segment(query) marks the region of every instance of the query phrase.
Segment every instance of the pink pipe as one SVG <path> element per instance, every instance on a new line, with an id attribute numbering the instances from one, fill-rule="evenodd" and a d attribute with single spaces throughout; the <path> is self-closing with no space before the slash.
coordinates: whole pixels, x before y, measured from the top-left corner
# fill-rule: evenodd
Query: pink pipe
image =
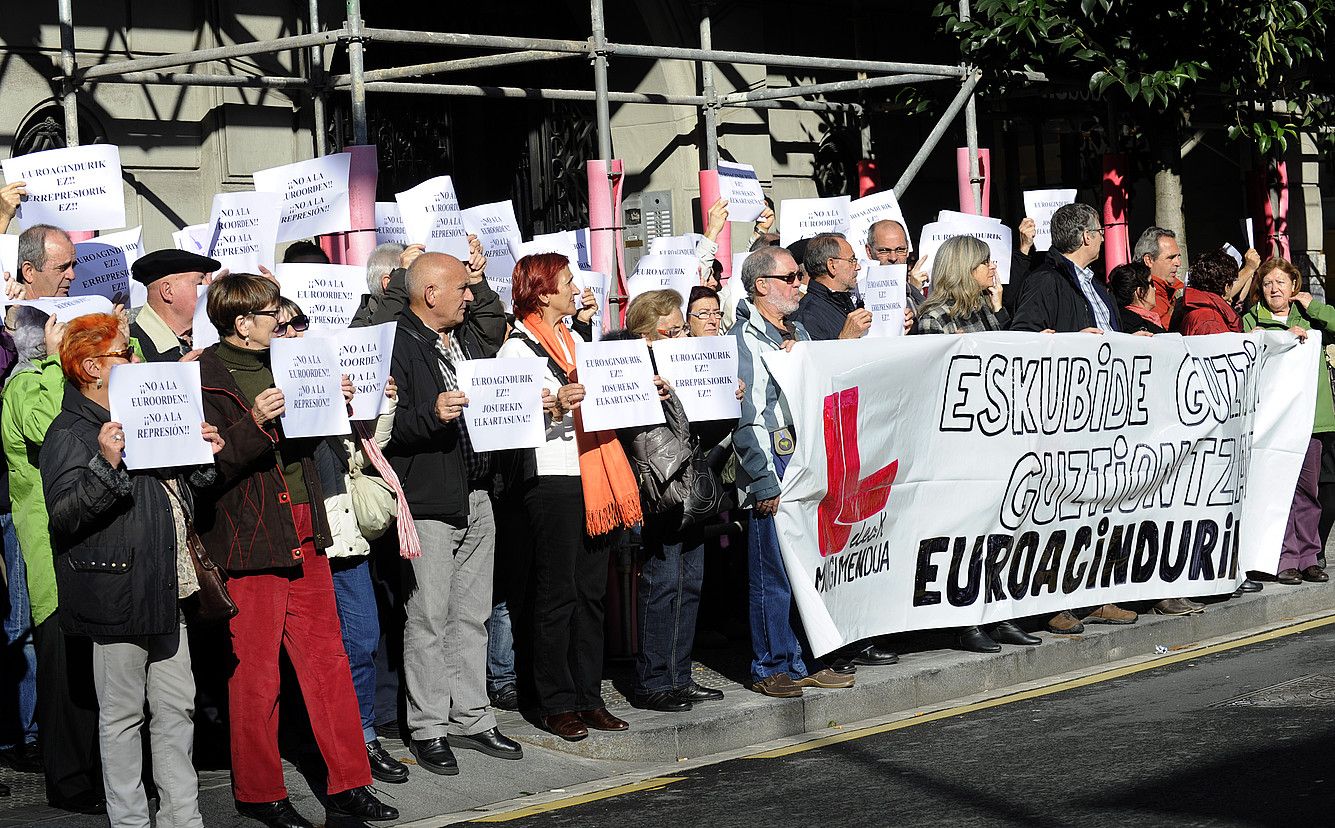
<path id="1" fill-rule="evenodd" d="M 1128 165 L 1127 157 L 1122 154 L 1104 154 L 1102 222 L 1104 227 L 1104 250 L 1105 276 L 1109 276 L 1113 268 L 1130 261 L 1130 247 L 1127 226 L 1127 193 L 1125 176 Z"/>
<path id="2" fill-rule="evenodd" d="M 700 188 L 700 204 L 702 227 L 707 230 L 709 219 L 708 214 L 709 208 L 721 197 L 717 170 L 701 170 L 699 174 Z M 718 244 L 717 257 L 723 267 L 723 282 L 732 275 L 732 262 L 731 221 L 724 223 L 723 228 L 716 240 Z"/>
<path id="3" fill-rule="evenodd" d="M 969 169 L 969 152 L 967 147 L 957 148 L 957 172 L 960 212 L 985 216 L 990 216 L 990 149 L 979 148 L 979 176 L 982 180 L 981 210 L 975 209 Z"/>
<path id="4" fill-rule="evenodd" d="M 375 145 L 352 145 L 342 151 L 352 156 L 349 171 L 349 208 L 352 232 L 328 234 L 318 238 L 317 242 L 335 264 L 365 265 L 369 255 L 376 245 L 375 218 L 375 202 L 378 179 L 377 151 Z"/>
<path id="5" fill-rule="evenodd" d="M 614 159 L 610 161 L 590 160 L 586 164 L 589 198 L 590 238 L 590 261 L 593 271 L 609 275 L 609 295 L 622 296 L 626 295 L 622 224 L 623 161 Z M 622 302 L 619 315 L 620 320 L 624 320 L 626 306 Z M 603 319 L 604 329 L 611 331 L 611 319 Z M 613 186 L 609 188 L 609 169 Z"/>

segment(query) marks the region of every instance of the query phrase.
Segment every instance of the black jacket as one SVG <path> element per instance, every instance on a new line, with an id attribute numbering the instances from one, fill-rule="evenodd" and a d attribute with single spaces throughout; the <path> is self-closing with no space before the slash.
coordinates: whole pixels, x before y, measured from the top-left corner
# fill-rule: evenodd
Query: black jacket
<path id="1" fill-rule="evenodd" d="M 802 297 L 797 310 L 790 318 L 801 323 L 813 340 L 833 340 L 838 338 L 849 315 L 856 307 L 852 294 L 848 292 L 835 292 L 813 278 L 808 282 L 806 295 Z"/>
<path id="2" fill-rule="evenodd" d="M 1046 253 L 1034 250 L 1027 255 L 1016 250 L 1012 252 L 1011 263 L 1011 269 L 1008 282 L 1003 293 L 1003 309 L 1013 316 L 1018 305 L 1018 301 L 1023 289 L 1024 284 L 1030 272 L 1044 263 Z"/>
<path id="3" fill-rule="evenodd" d="M 1143 331 L 1153 334 L 1165 333 L 1165 329 L 1146 319 L 1129 308 L 1123 307 L 1119 309 L 1121 330 L 1125 333 L 1133 334 Z"/>
<path id="4" fill-rule="evenodd" d="M 1010 328 L 1011 330 L 1035 332 L 1050 329 L 1059 332 L 1077 332 L 1089 327 L 1096 327 L 1096 317 L 1077 280 L 1074 263 L 1055 251 L 1049 251 L 1043 263 L 1025 277 Z M 1108 309 L 1112 330 L 1120 330 L 1118 309 L 1101 280 L 1096 277 L 1092 283 L 1095 291 Z"/>
<path id="5" fill-rule="evenodd" d="M 444 521 L 455 526 L 467 525 L 469 484 L 488 481 L 469 481 L 460 441 L 458 420 L 443 424 L 435 414 L 436 398 L 447 390 L 441 372 L 441 355 L 435 346 L 440 334 L 426 326 L 407 306 L 395 317 L 398 323 L 390 374 L 395 378 L 399 391 L 392 438 L 385 452 L 401 482 L 412 514 L 418 518 Z M 464 320 L 455 332 L 461 349 L 469 360 L 494 357 L 505 337 L 505 315 L 500 299 L 484 280 L 471 286 L 474 296 Z"/>
<path id="6" fill-rule="evenodd" d="M 43 446 L 40 465 L 49 518 L 61 612 L 61 627 L 66 633 L 115 637 L 158 635 L 174 632 L 178 623 L 176 561 L 177 547 L 171 505 L 159 474 L 174 475 L 189 519 L 194 507 L 190 485 L 207 486 L 217 477 L 214 467 L 129 472 L 123 465 L 113 469 L 101 454 L 98 444 L 99 429 L 109 420 L 109 412 L 67 384 L 60 414 L 53 422 Z"/>

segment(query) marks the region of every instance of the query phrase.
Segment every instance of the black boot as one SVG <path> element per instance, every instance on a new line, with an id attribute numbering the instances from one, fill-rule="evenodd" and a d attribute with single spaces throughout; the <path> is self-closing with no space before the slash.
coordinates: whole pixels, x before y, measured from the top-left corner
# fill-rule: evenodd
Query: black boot
<path id="1" fill-rule="evenodd" d="M 996 653 L 1000 651 L 1001 647 L 977 626 L 963 628 L 957 633 L 956 648 L 963 650 L 978 653 Z"/>
<path id="2" fill-rule="evenodd" d="M 1026 632 L 1011 621 L 1004 621 L 999 623 L 988 632 L 989 637 L 996 642 L 1005 644 L 1030 646 L 1042 644 L 1042 639 Z"/>

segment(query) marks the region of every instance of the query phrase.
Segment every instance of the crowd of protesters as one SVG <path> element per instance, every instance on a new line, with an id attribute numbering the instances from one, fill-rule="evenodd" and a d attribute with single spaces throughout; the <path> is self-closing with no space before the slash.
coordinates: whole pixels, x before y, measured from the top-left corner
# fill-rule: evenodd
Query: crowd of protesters
<path id="1" fill-rule="evenodd" d="M 137 259 L 132 272 L 149 297 L 134 313 L 86 314 L 67 323 L 32 306 L 10 306 L 0 341 L 2 391 L 0 505 L 9 613 L 5 623 L 5 758 L 18 769 L 42 773 L 52 806 L 107 815 L 113 826 L 148 826 L 151 799 L 160 825 L 201 826 L 192 751 L 197 727 L 226 733 L 237 811 L 268 826 L 309 826 L 288 800 L 280 751 L 280 711 L 303 706 L 326 775 L 322 799 L 330 815 L 389 821 L 399 816 L 369 786 L 406 781 L 410 771 L 379 740 L 390 733 L 402 739 L 422 771 L 459 774 L 455 748 L 520 761 L 523 747 L 500 731 L 493 709 L 522 710 L 533 723 L 569 741 L 632 726 L 608 710 L 603 688 L 610 554 L 635 537 L 634 707 L 677 714 L 724 696 L 694 679 L 692 660 L 715 524 L 745 519 L 745 595 L 751 647 L 750 689 L 775 698 L 853 686 L 857 668 L 897 662 L 889 639 L 864 640 L 819 660 L 806 651 L 774 525 L 783 478 L 795 441 L 786 401 L 762 357 L 799 341 L 865 337 L 873 321 L 855 293 L 863 262 L 909 264 L 907 230 L 897 221 L 877 221 L 862 240 L 829 233 L 779 247 L 770 210 L 761 215 L 740 273 L 721 284 L 716 238 L 729 216 L 720 201 L 697 248 L 701 281 L 686 297 L 667 289 L 638 294 L 612 338 L 661 340 L 727 334 L 738 341 L 738 421 L 690 422 L 670 382 L 655 376 L 664 425 L 586 432 L 577 413 L 586 394 L 575 373 L 575 349 L 590 338 L 599 302 L 575 285 L 570 261 L 557 252 L 525 256 L 514 265 L 511 315 L 487 279 L 485 256 L 475 238 L 468 261 L 391 243 L 378 246 L 367 262 L 367 295 L 352 325 L 398 323 L 383 413 L 337 438 L 288 438 L 280 422 L 286 405 L 267 356 L 273 339 L 302 336 L 310 323 L 269 274 L 221 273 L 217 260 L 167 249 Z M 1025 219 L 1005 291 L 987 244 L 959 235 L 908 272 L 906 334 L 1018 331 L 1194 335 L 1261 328 L 1335 341 L 1335 310 L 1303 291 L 1301 273 L 1288 261 L 1208 251 L 1179 279 L 1182 256 L 1173 231 L 1150 227 L 1106 283 L 1092 271 L 1104 240 L 1096 211 L 1073 203 L 1052 216 L 1050 251 L 1033 250 L 1034 221 Z M 131 471 L 123 463 L 124 433 L 109 413 L 108 377 L 118 364 L 198 360 L 211 466 Z M 459 370 L 462 360 L 535 356 L 543 360 L 544 442 L 534 450 L 482 452 L 469 439 Z M 1335 517 L 1335 420 L 1327 362 L 1322 358 L 1312 438 L 1293 499 L 1276 583 L 1326 582 L 1322 549 Z M 69 291 L 75 247 L 64 231 L 40 224 L 21 233 L 9 297 L 61 297 Z M 1087 623 L 1131 624 L 1137 612 L 1107 605 L 953 631 L 957 648 L 980 653 L 1043 643 L 1033 628 L 1078 635 Z M 736 499 L 702 515 L 691 510 L 690 474 L 702 465 L 729 471 Z M 193 348 L 196 288 L 204 283 L 217 345 Z M 1149 608 L 1170 616 L 1203 612 L 1202 602 L 1170 597 Z M 230 612 L 211 616 L 215 570 L 225 572 Z M 286 261 L 327 261 L 318 246 L 291 245 Z M 1264 588 L 1249 576 L 1238 592 Z M 0 197 L 13 214 L 11 186 Z"/>

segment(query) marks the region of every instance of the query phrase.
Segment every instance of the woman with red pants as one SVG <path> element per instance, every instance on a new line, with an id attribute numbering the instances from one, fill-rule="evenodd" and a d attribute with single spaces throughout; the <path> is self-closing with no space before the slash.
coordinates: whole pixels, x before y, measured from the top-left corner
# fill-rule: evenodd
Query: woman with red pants
<path id="1" fill-rule="evenodd" d="M 215 457 L 221 480 L 215 488 L 201 495 L 196 525 L 209 553 L 229 573 L 228 589 L 240 612 L 229 623 L 235 663 L 229 682 L 233 788 L 238 812 L 274 828 L 309 828 L 310 823 L 295 810 L 287 797 L 278 745 L 279 652 L 285 650 L 296 673 L 318 746 L 328 769 L 326 809 L 330 816 L 350 816 L 365 820 L 396 820 L 398 811 L 380 802 L 370 791 L 371 777 L 349 664 L 342 642 L 329 561 L 321 551 L 332 543 L 322 490 L 313 459 L 317 439 L 287 439 L 278 420 L 285 411 L 283 393 L 275 387 L 268 354 L 271 339 L 280 336 L 278 287 L 273 280 L 249 274 L 232 274 L 211 284 L 206 309 L 222 340 L 199 356 L 206 418 L 222 432 L 226 447 Z"/>

